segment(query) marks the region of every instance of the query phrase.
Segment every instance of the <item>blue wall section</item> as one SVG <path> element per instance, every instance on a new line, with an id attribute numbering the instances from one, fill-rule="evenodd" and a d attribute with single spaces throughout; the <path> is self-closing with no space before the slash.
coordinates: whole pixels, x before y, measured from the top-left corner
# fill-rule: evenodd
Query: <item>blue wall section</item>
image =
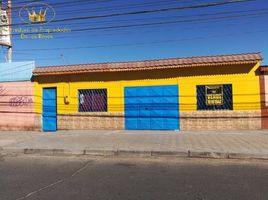
<path id="1" fill-rule="evenodd" d="M 0 63 L 0 82 L 23 81 L 30 81 L 32 76 L 32 72 L 35 66 L 35 62 L 33 61 L 28 61 L 26 62 L 20 62 L 4 63 Z"/>

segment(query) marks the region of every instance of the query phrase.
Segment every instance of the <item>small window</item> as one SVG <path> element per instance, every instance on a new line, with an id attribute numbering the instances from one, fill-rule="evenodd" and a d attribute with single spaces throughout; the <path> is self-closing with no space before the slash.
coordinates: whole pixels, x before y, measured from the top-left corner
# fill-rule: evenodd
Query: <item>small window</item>
<path id="1" fill-rule="evenodd" d="M 107 112 L 107 89 L 85 89 L 81 90 L 78 90 L 79 96 L 79 112 Z"/>
<path id="2" fill-rule="evenodd" d="M 222 85 L 201 85 L 197 86 L 197 110 L 233 110 L 233 104 L 232 85 L 230 84 L 226 84 Z"/>

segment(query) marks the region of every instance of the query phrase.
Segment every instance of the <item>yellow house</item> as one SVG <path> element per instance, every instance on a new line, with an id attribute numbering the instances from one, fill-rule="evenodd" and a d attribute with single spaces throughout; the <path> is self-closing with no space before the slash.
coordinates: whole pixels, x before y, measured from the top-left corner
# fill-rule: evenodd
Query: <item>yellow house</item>
<path id="1" fill-rule="evenodd" d="M 258 71 L 262 57 L 260 53 L 248 53 L 246 54 L 239 54 L 165 59 L 140 61 L 56 66 L 38 67 L 33 71 L 34 78 L 35 106 L 35 121 L 43 131 L 91 129 L 116 129 L 139 130 L 192 130 L 261 129 L 261 115 L 260 92 Z"/>

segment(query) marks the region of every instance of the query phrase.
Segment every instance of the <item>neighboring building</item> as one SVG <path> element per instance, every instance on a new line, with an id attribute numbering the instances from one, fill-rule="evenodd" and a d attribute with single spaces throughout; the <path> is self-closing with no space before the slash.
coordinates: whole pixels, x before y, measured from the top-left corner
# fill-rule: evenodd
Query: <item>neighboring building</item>
<path id="1" fill-rule="evenodd" d="M 268 66 L 261 66 L 260 71 L 261 71 L 260 80 L 261 99 L 262 104 L 261 102 L 262 118 L 262 128 L 264 129 L 268 129 Z"/>
<path id="2" fill-rule="evenodd" d="M 35 112 L 43 131 L 83 129 L 113 129 L 142 130 L 216 130 L 239 129 L 261 129 L 261 121 L 260 83 L 258 71 L 262 57 L 260 53 L 242 54 L 167 59 L 130 62 L 107 63 L 38 67 L 33 71 L 35 96 Z"/>
<path id="3" fill-rule="evenodd" d="M 33 82 L 31 82 L 32 72 L 35 66 L 33 62 L 15 62 L 11 63 L 0 63 L 0 130 L 35 130 L 34 115 L 34 97 Z"/>

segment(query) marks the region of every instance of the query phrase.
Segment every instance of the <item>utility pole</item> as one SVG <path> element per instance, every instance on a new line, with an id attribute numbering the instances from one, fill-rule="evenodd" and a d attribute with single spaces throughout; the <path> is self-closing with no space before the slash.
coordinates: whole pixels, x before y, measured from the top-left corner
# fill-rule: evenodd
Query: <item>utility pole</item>
<path id="1" fill-rule="evenodd" d="M 8 0 L 7 6 L 4 6 L 2 0 L 0 0 L 0 11 L 1 15 L 0 24 L 0 34 L 1 32 L 0 41 L 0 45 L 8 48 L 8 52 L 7 59 L 10 64 L 12 61 L 12 43 L 11 39 L 12 35 L 12 7 L 11 0 Z"/>
<path id="2" fill-rule="evenodd" d="M 10 46 L 8 46 L 8 60 L 10 64 L 12 61 L 12 39 L 11 41 L 12 35 L 12 5 L 11 0 L 8 0 L 8 9 L 7 7 L 8 14 L 9 24 L 8 22 L 10 37 Z"/>

